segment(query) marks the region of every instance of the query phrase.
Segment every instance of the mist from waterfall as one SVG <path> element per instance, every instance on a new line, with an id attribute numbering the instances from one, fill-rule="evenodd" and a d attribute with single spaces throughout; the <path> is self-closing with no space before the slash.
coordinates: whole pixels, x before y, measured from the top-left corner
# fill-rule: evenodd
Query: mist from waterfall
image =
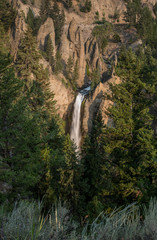
<path id="1" fill-rule="evenodd" d="M 80 145 L 81 135 L 81 105 L 85 95 L 89 92 L 90 88 L 91 87 L 88 87 L 84 89 L 79 92 L 77 96 L 75 101 L 73 115 L 72 120 L 71 131 L 70 133 L 71 141 L 72 139 L 79 150 Z"/>

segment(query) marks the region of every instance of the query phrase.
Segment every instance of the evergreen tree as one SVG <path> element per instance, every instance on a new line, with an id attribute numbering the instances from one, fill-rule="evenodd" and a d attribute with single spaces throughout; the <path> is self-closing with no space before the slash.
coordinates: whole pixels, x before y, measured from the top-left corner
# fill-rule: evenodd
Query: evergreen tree
<path id="1" fill-rule="evenodd" d="M 81 6 L 80 9 L 81 12 L 85 12 L 86 13 L 91 11 L 91 9 L 92 5 L 90 0 L 86 0 L 84 6 Z"/>
<path id="2" fill-rule="evenodd" d="M 109 184 L 109 172 L 107 166 L 107 157 L 104 148 L 105 143 L 104 140 L 103 134 L 104 128 L 104 124 L 102 120 L 102 116 L 100 111 L 98 113 L 93 122 L 93 125 L 92 130 L 90 134 L 86 139 L 83 145 L 82 152 L 82 160 L 84 167 L 83 180 L 84 178 L 83 185 L 83 194 L 85 198 L 84 202 L 82 203 L 86 206 L 86 210 L 90 217 L 94 217 L 98 215 L 105 207 L 107 203 L 106 195 L 108 195 L 108 191 L 110 191 Z"/>
<path id="3" fill-rule="evenodd" d="M 76 61 L 75 65 L 73 64 L 73 60 L 71 56 L 69 56 L 66 67 L 66 78 L 68 79 L 71 86 L 74 91 L 77 89 L 77 84 L 76 80 L 77 80 L 79 76 L 78 69 L 78 61 Z M 74 67 L 72 66 L 74 65 Z"/>
<path id="4" fill-rule="evenodd" d="M 63 69 L 63 65 L 60 53 L 59 52 L 59 51 L 56 52 L 55 65 L 55 72 L 57 75 L 60 71 L 61 73 Z"/>
<path id="5" fill-rule="evenodd" d="M 76 211 L 78 203 L 79 203 L 79 192 L 80 188 L 79 185 L 81 173 L 81 166 L 78 160 L 73 142 L 71 140 L 69 135 L 67 135 L 65 140 L 64 143 L 63 151 L 64 151 L 65 160 L 64 164 L 62 168 L 59 168 L 60 176 L 59 187 L 60 185 L 60 197 L 64 200 L 66 201 L 68 198 L 68 202 L 69 202 L 71 207 Z"/>
<path id="6" fill-rule="evenodd" d="M 46 58 L 47 62 L 48 60 L 52 68 L 52 70 L 54 70 L 55 62 L 53 55 L 53 50 L 54 50 L 50 35 L 48 35 L 47 40 L 45 46 Z"/>
<path id="7" fill-rule="evenodd" d="M 108 115 L 112 118 L 114 125 L 113 127 L 107 127 L 104 133 L 105 135 L 105 150 L 109 155 L 111 168 L 114 172 L 111 172 L 112 178 L 112 190 L 110 194 L 117 204 L 122 204 L 126 201 L 131 201 L 142 198 L 144 201 L 150 196 L 154 195 L 156 191 L 156 170 L 157 166 L 155 160 L 156 155 L 155 142 L 152 126 L 153 117 L 150 113 L 150 108 L 152 104 L 157 79 L 154 74 L 155 72 L 147 70 L 148 75 L 144 76 L 145 68 L 148 63 L 144 54 L 137 56 L 130 50 L 129 51 L 123 50 L 120 56 L 117 71 L 122 80 L 121 84 L 115 86 L 111 84 L 112 95 L 110 99 L 115 103 L 108 111 Z"/>
<path id="8" fill-rule="evenodd" d="M 72 0 L 66 0 L 65 3 L 67 8 L 70 9 L 72 6 Z"/>
<path id="9" fill-rule="evenodd" d="M 126 4 L 127 11 L 124 14 L 124 18 L 126 22 L 127 22 L 132 26 L 136 26 L 137 23 L 142 11 L 142 5 L 141 0 L 125 0 Z"/>
<path id="10" fill-rule="evenodd" d="M 141 38 L 143 39 L 145 43 L 150 45 L 152 48 L 156 48 L 157 32 L 157 23 L 156 19 L 154 19 L 151 12 L 148 7 L 144 7 L 142 10 L 142 12 L 137 25 L 137 30 L 140 37 Z"/>
<path id="11" fill-rule="evenodd" d="M 44 23 L 48 17 L 51 17 L 53 19 L 55 30 L 55 41 L 56 45 L 58 45 L 60 44 L 60 40 L 61 38 L 64 25 L 65 19 L 64 11 L 61 12 L 56 1 L 55 0 L 52 8 L 50 1 L 51 0 L 43 0 L 41 3 L 40 14 L 41 18 L 41 22 Z"/>
<path id="12" fill-rule="evenodd" d="M 42 0 L 41 2 L 40 13 L 41 19 L 41 21 L 43 24 L 50 15 L 50 13 L 51 5 L 50 0 Z"/>
<path id="13" fill-rule="evenodd" d="M 7 183 L 10 188 L 10 191 L 5 193 L 11 197 L 8 198 L 27 197 L 33 195 L 33 191 L 39 179 L 39 171 L 41 167 L 40 162 L 40 135 L 39 126 L 37 123 L 37 118 L 33 117 L 31 112 L 28 106 L 27 98 L 22 96 L 23 82 L 16 78 L 13 69 L 8 65 L 0 72 L 0 122 L 1 120 L 0 129 L 0 147 L 1 165 L 2 167 L 0 177 L 1 175 L 1 181 Z"/>
<path id="14" fill-rule="evenodd" d="M 19 173 L 17 179 L 14 175 L 14 183 L 11 185 L 14 187 L 15 197 L 19 191 L 23 197 L 21 188 L 23 183 L 23 192 L 31 195 L 34 188 L 35 193 L 34 194 L 35 198 L 38 194 L 42 197 L 44 194 L 48 204 L 59 197 L 59 191 L 58 184 L 59 180 L 58 169 L 63 165 L 64 161 L 63 146 L 62 142 L 63 142 L 55 114 L 55 103 L 53 100 L 53 94 L 50 90 L 47 73 L 39 62 L 41 56 L 37 50 L 37 46 L 35 40 L 30 31 L 28 31 L 22 40 L 17 54 L 16 69 L 21 79 L 17 82 L 23 84 L 16 97 L 23 95 L 23 102 L 18 105 L 22 107 L 22 114 L 18 113 L 18 107 L 15 113 L 22 119 L 17 128 L 17 136 L 19 140 L 15 141 L 16 135 L 14 139 L 14 145 L 11 149 L 15 149 L 16 154 L 14 160 L 16 163 L 14 170 Z M 28 179 L 24 176 L 29 169 Z M 12 90 L 15 87 L 11 87 Z M 10 161 L 12 164 L 12 158 Z M 20 170 L 18 172 L 18 166 Z M 12 78 L 15 83 L 16 81 Z M 16 127 L 12 130 L 16 129 Z"/>
<path id="15" fill-rule="evenodd" d="M 16 12 L 11 5 L 8 0 L 0 0 L 0 20 L 2 23 L 5 31 L 8 31 L 12 24 L 14 23 L 16 15 Z"/>
<path id="16" fill-rule="evenodd" d="M 11 63 L 9 55 L 9 38 L 8 33 L 7 35 L 4 29 L 3 25 L 0 21 L 0 33 L 1 31 L 0 38 L 0 70 L 3 71 L 8 64 L 12 64 Z"/>
<path id="17" fill-rule="evenodd" d="M 66 71 L 67 79 L 71 80 L 72 79 L 73 67 L 73 60 L 71 56 L 70 55 L 67 62 Z"/>
<path id="18" fill-rule="evenodd" d="M 97 68 L 92 71 L 94 72 L 90 73 L 91 83 L 91 89 L 93 90 L 100 82 L 101 77 L 100 72 L 99 66 L 97 66 Z"/>
<path id="19" fill-rule="evenodd" d="M 29 78 L 31 74 L 34 74 L 36 76 L 38 73 L 39 63 L 40 55 L 38 51 L 37 50 L 37 46 L 35 38 L 32 35 L 32 30 L 29 28 L 24 37 L 21 41 L 17 55 L 16 66 L 19 76 L 24 79 L 28 79 Z M 31 83 L 30 84 L 31 86 Z"/>
<path id="20" fill-rule="evenodd" d="M 53 20 L 55 29 L 55 41 L 56 45 L 58 45 L 59 46 L 61 39 L 62 34 L 65 20 L 65 15 L 63 10 L 62 9 L 62 13 L 59 9 L 57 2 L 55 0 L 53 7 L 52 12 L 51 10 L 50 16 Z"/>
<path id="21" fill-rule="evenodd" d="M 27 15 L 26 23 L 30 26 L 33 31 L 34 28 L 34 20 L 35 18 L 31 9 L 30 7 Z"/>
<path id="22" fill-rule="evenodd" d="M 30 105 L 32 109 L 37 110 L 41 109 L 43 118 L 45 118 L 46 111 L 53 112 L 54 110 L 53 94 L 50 90 L 48 79 L 48 75 L 47 72 L 39 62 L 41 56 L 37 50 L 37 46 L 35 38 L 33 37 L 30 28 L 26 33 L 20 44 L 18 54 L 17 52 L 16 68 L 20 77 L 25 80 L 25 90 L 24 90 L 29 96 L 30 101 Z"/>

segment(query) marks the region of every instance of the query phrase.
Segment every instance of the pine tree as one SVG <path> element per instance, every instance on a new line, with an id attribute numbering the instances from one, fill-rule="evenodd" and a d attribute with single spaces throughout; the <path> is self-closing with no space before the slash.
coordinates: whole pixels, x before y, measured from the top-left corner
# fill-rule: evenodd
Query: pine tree
<path id="1" fill-rule="evenodd" d="M 101 77 L 100 72 L 99 66 L 97 66 L 97 68 L 93 70 L 94 71 L 90 74 L 91 82 L 91 89 L 93 90 L 100 82 Z"/>
<path id="2" fill-rule="evenodd" d="M 30 26 L 33 31 L 34 28 L 34 20 L 35 18 L 31 9 L 30 7 L 27 15 L 26 23 Z"/>
<path id="3" fill-rule="evenodd" d="M 40 162 L 40 131 L 39 126 L 37 123 L 37 118 L 34 117 L 28 106 L 28 99 L 24 96 L 22 96 L 23 82 L 16 78 L 13 69 L 8 65 L 0 72 L 0 119 L 1 123 L 0 128 L 0 149 L 1 163 L 2 167 L 0 177 L 0 181 L 7 183 L 10 188 L 10 192 L 6 192 L 7 197 L 11 198 L 11 199 L 19 197 L 27 197 L 33 195 L 33 190 L 38 182 L 39 176 L 39 171 L 41 167 Z"/>
<path id="4" fill-rule="evenodd" d="M 91 11 L 91 9 L 92 5 L 90 0 L 86 0 L 84 6 L 81 6 L 80 9 L 81 12 L 85 12 L 86 13 Z"/>
<path id="5" fill-rule="evenodd" d="M 93 122 L 93 125 L 92 130 L 90 134 L 86 139 L 83 145 L 82 152 L 82 160 L 84 167 L 83 180 L 84 178 L 83 185 L 83 194 L 85 197 L 85 199 L 83 203 L 86 207 L 86 210 L 90 217 L 95 217 L 106 207 L 107 203 L 106 195 L 108 195 L 108 191 L 110 191 L 109 184 L 109 172 L 107 166 L 107 158 L 104 147 L 105 144 L 104 139 L 104 132 L 103 134 L 104 128 L 104 124 L 102 118 L 101 112 L 98 112 Z"/>
<path id="6" fill-rule="evenodd" d="M 0 23 L 0 33 L 1 31 L 0 40 L 0 72 L 2 72 L 6 69 L 4 68 L 10 64 L 12 64 L 11 61 L 10 57 L 9 56 L 9 37 L 7 33 L 6 35 L 6 33 L 3 26 L 1 22 Z"/>
<path id="7" fill-rule="evenodd" d="M 125 0 L 126 4 L 127 11 L 124 13 L 124 17 L 125 21 L 129 23 L 132 26 L 136 26 L 137 23 L 142 11 L 142 5 L 141 0 Z"/>
<path id="8" fill-rule="evenodd" d="M 8 31 L 10 27 L 11 27 L 15 20 L 16 14 L 16 12 L 11 5 L 8 0 L 0 0 L 0 22 L 2 23 L 5 30 L 6 31 Z"/>
<path id="9" fill-rule="evenodd" d="M 64 10 L 62 10 L 62 13 L 59 9 L 57 2 L 55 0 L 53 7 L 53 9 L 51 11 L 50 16 L 53 20 L 55 29 L 55 41 L 56 45 L 58 45 L 59 46 L 61 39 L 62 34 L 65 20 L 65 17 Z"/>
<path id="10" fill-rule="evenodd" d="M 50 12 L 51 6 L 50 0 L 43 0 L 41 1 L 40 14 L 42 23 L 44 23 L 49 16 L 50 16 Z"/>
<path id="11" fill-rule="evenodd" d="M 57 75 L 60 71 L 61 73 L 63 69 L 63 65 L 60 53 L 59 52 L 59 51 L 56 52 L 55 65 L 55 72 Z"/>
<path id="12" fill-rule="evenodd" d="M 79 193 L 80 187 L 79 185 L 81 173 L 81 167 L 80 163 L 76 154 L 75 147 L 72 141 L 71 140 L 69 135 L 67 135 L 65 140 L 64 142 L 64 146 L 63 148 L 65 160 L 64 164 L 61 169 L 60 167 L 59 169 L 60 176 L 60 180 L 59 182 L 61 198 L 66 201 L 68 198 L 68 201 L 73 210 L 76 211 L 79 201 Z"/>
<path id="13" fill-rule="evenodd" d="M 66 67 L 66 78 L 68 79 L 71 86 L 74 91 L 77 89 L 77 84 L 76 80 L 77 80 L 79 76 L 78 71 L 78 61 L 76 61 L 75 65 L 73 64 L 73 60 L 71 56 L 69 56 Z M 72 66 L 74 65 L 74 67 Z"/>
<path id="14" fill-rule="evenodd" d="M 29 78 L 31 74 L 34 74 L 36 76 L 38 73 L 39 63 L 40 55 L 38 51 L 37 50 L 37 46 L 35 38 L 32 35 L 32 30 L 29 28 L 24 37 L 21 41 L 17 55 L 16 63 L 16 67 L 20 78 L 21 76 L 23 79 L 27 79 Z M 31 82 L 30 84 L 32 84 Z"/>
<path id="15" fill-rule="evenodd" d="M 61 12 L 56 1 L 55 0 L 52 8 L 51 5 L 50 0 L 43 0 L 41 3 L 40 14 L 41 18 L 41 22 L 44 23 L 48 17 L 51 17 L 53 19 L 55 30 L 55 44 L 59 46 L 61 38 L 64 25 L 65 19 L 64 11 Z"/>
<path id="16" fill-rule="evenodd" d="M 48 74 L 46 69 L 43 69 L 43 67 L 39 62 L 41 56 L 37 50 L 37 46 L 35 38 L 32 35 L 32 31 L 29 29 L 26 33 L 24 38 L 23 38 L 19 47 L 19 50 L 17 54 L 16 67 L 19 77 L 25 80 L 25 88 L 24 90 L 26 94 L 29 94 L 30 104 L 31 108 L 35 110 L 40 109 L 41 109 L 43 117 L 45 118 L 46 111 L 53 112 L 54 112 L 54 107 L 53 94 L 50 90 L 48 78 Z"/>
<path id="17" fill-rule="evenodd" d="M 47 62 L 48 60 L 52 68 L 52 70 L 54 70 L 55 62 L 53 55 L 53 50 L 54 50 L 52 42 L 50 35 L 48 35 L 47 40 L 45 46 L 46 58 Z"/>
<path id="18" fill-rule="evenodd" d="M 71 80 L 72 79 L 73 65 L 73 60 L 71 56 L 70 55 L 67 62 L 66 71 L 67 79 Z"/>
<path id="19" fill-rule="evenodd" d="M 69 9 L 72 7 L 72 0 L 65 0 L 66 7 Z"/>
<path id="20" fill-rule="evenodd" d="M 142 12 L 137 25 L 137 31 L 139 35 L 144 41 L 145 43 L 150 45 L 152 48 L 156 48 L 156 44 L 157 36 L 156 31 L 157 33 L 157 22 L 153 17 L 151 12 L 149 8 L 145 6 L 142 10 Z"/>
<path id="21" fill-rule="evenodd" d="M 121 84 L 115 86 L 111 85 L 112 96 L 109 98 L 114 102 L 113 106 L 109 108 L 108 115 L 112 118 L 114 125 L 113 127 L 107 127 L 104 133 L 105 135 L 105 149 L 110 157 L 110 165 L 113 172 L 111 172 L 112 178 L 112 190 L 111 195 L 119 205 L 127 201 L 132 201 L 136 199 L 142 199 L 146 200 L 148 196 L 152 196 L 156 191 L 156 170 L 157 166 L 155 160 L 156 155 L 155 142 L 152 126 L 153 117 L 150 113 L 150 109 L 155 91 L 155 87 L 157 78 L 154 78 L 154 72 L 151 70 L 147 76 L 144 75 L 145 69 L 148 63 L 144 55 L 138 57 L 130 50 L 128 51 L 124 50 L 120 55 L 117 71 L 122 80 Z"/>

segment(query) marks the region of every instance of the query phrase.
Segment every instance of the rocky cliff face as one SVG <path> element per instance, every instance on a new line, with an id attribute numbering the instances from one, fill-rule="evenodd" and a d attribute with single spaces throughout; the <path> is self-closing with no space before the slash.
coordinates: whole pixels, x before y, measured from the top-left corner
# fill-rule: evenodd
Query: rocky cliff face
<path id="1" fill-rule="evenodd" d="M 73 7 L 71 10 L 67 11 L 61 3 L 58 3 L 59 8 L 65 12 L 65 23 L 61 39 L 59 50 L 65 66 L 67 63 L 70 56 L 73 60 L 73 66 L 78 61 L 79 72 L 79 76 L 77 80 L 77 84 L 80 88 L 85 85 L 89 84 L 90 79 L 87 75 L 86 67 L 88 62 L 90 72 L 93 70 L 99 65 L 102 78 L 103 81 L 97 86 L 92 96 L 87 99 L 84 106 L 84 116 L 82 126 L 84 132 L 90 131 L 92 124 L 92 119 L 98 108 L 102 109 L 103 116 L 105 123 L 109 122 L 105 115 L 105 110 L 110 103 L 103 97 L 108 90 L 108 84 L 106 81 L 108 76 L 108 72 L 110 72 L 110 78 L 108 81 L 116 84 L 120 83 L 120 79 L 114 76 L 111 77 L 112 69 L 110 64 L 110 60 L 115 61 L 117 53 L 123 43 L 132 47 L 135 48 L 142 43 L 141 41 L 136 39 L 136 33 L 135 29 L 126 29 L 123 18 L 123 14 L 125 10 L 125 5 L 123 0 L 108 0 L 104 1 L 100 0 L 91 0 L 92 6 L 91 12 L 87 13 L 83 13 L 79 11 L 79 3 L 75 0 L 73 0 Z M 49 70 L 49 76 L 51 88 L 54 93 L 59 115 L 65 119 L 70 118 L 72 109 L 72 103 L 74 102 L 75 96 L 74 92 L 65 86 L 66 80 L 62 73 L 57 76 L 53 73 L 48 62 L 43 59 L 42 62 Z M 20 40 L 23 36 L 27 28 L 27 24 L 24 22 L 30 7 L 35 17 L 39 16 L 41 0 L 35 0 L 33 5 L 28 0 L 26 5 L 19 0 L 13 0 L 13 5 L 17 10 L 18 12 L 14 27 L 12 28 L 11 35 L 11 52 L 15 60 Z M 104 51 L 100 50 L 96 38 L 92 35 L 92 31 L 95 26 L 96 12 L 99 12 L 99 20 L 101 20 L 104 16 L 107 21 L 114 22 L 114 32 L 109 37 L 109 42 Z M 47 36 L 50 36 L 54 49 L 53 54 L 54 58 L 57 48 L 55 41 L 55 33 L 54 24 L 52 18 L 47 18 L 43 25 L 40 26 L 37 36 L 38 46 L 40 50 L 44 50 L 46 40 Z M 149 4 L 150 8 L 157 2 L 157 0 L 143 0 L 143 3 Z M 118 33 L 121 41 L 117 42 L 112 41 L 113 35 L 114 33 Z M 119 14 L 119 21 L 118 23 L 112 18 L 116 12 Z"/>
<path id="2" fill-rule="evenodd" d="M 43 51 L 44 51 L 44 48 L 47 36 L 50 36 L 53 46 L 55 46 L 55 33 L 54 24 L 52 18 L 48 17 L 44 24 L 42 25 L 41 26 L 39 29 L 37 37 L 37 40 L 39 48 L 40 49 Z M 55 57 L 55 47 L 53 53 Z"/>
<path id="3" fill-rule="evenodd" d="M 119 84 L 121 81 L 119 77 L 113 75 L 108 81 L 104 83 L 100 83 L 95 90 L 93 94 L 93 95 L 86 99 L 84 106 L 84 113 L 83 122 L 82 126 L 83 134 L 90 131 L 92 127 L 92 121 L 95 114 L 97 113 L 98 109 L 100 109 L 102 113 L 102 117 L 104 121 L 104 125 L 105 124 L 109 125 L 113 123 L 112 122 L 105 113 L 105 112 L 109 106 L 113 104 L 113 103 L 106 98 L 106 94 L 110 94 L 109 84 L 111 83 L 114 84 Z"/>

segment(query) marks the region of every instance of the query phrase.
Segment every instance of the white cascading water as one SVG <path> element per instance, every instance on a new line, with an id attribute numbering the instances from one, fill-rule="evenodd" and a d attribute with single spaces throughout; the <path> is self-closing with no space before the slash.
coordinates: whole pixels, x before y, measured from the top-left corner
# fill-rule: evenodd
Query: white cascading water
<path id="1" fill-rule="evenodd" d="M 84 89 L 79 92 L 77 96 L 75 101 L 73 115 L 72 120 L 71 131 L 70 136 L 72 141 L 73 140 L 78 149 L 79 149 L 81 137 L 81 129 L 80 131 L 81 123 L 81 105 L 85 95 L 89 92 L 90 88 L 91 87 L 88 87 Z"/>

